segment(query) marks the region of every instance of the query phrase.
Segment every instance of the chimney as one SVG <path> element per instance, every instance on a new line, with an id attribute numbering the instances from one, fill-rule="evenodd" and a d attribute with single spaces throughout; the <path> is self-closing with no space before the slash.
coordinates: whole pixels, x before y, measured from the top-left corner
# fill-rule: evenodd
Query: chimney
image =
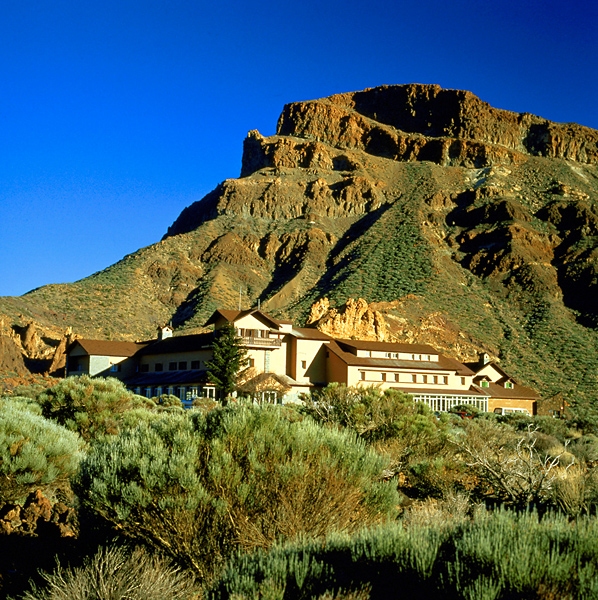
<path id="1" fill-rule="evenodd" d="M 158 339 L 161 340 L 172 337 L 173 333 L 173 329 L 169 326 L 167 325 L 163 325 L 165 326 L 160 326 L 158 329 Z"/>
<path id="2" fill-rule="evenodd" d="M 490 363 L 491 359 L 490 360 L 490 355 L 487 353 L 479 353 L 479 363 L 482 365 L 486 365 Z"/>

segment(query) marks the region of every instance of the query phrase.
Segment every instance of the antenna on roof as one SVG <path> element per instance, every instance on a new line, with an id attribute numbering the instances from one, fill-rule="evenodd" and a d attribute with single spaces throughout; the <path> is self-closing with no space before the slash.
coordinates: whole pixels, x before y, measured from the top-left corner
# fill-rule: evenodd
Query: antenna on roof
<path id="1" fill-rule="evenodd" d="M 259 311 L 261 306 L 260 299 L 258 299 L 258 311 Z"/>
<path id="2" fill-rule="evenodd" d="M 241 311 L 241 292 L 242 294 L 241 289 L 242 289 L 240 285 L 239 290 L 239 303 L 238 310 Z"/>

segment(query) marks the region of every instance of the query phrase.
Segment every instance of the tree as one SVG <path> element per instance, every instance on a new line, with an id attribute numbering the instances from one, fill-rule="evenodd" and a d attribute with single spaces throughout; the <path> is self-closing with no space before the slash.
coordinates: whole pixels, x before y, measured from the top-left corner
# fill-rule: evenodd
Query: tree
<path id="1" fill-rule="evenodd" d="M 239 373 L 247 364 L 248 361 L 245 349 L 240 344 L 240 340 L 237 336 L 234 327 L 228 324 L 215 332 L 215 337 L 212 347 L 212 360 L 207 364 L 211 381 L 218 387 L 223 398 L 230 396 L 236 390 Z"/>

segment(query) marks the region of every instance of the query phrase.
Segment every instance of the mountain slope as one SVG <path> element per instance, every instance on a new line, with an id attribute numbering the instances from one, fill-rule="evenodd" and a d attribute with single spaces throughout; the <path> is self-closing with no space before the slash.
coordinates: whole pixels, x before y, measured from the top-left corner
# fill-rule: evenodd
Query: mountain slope
<path id="1" fill-rule="evenodd" d="M 252 131 L 245 140 L 241 178 L 226 180 L 207 196 L 184 210 L 159 243 L 137 251 L 111 267 L 74 284 L 46 286 L 19 298 L 0 298 L 0 312 L 16 325 L 32 319 L 53 331 L 70 325 L 79 335 L 128 339 L 152 337 L 157 324 L 171 319 L 179 331 L 197 330 L 215 307 L 237 308 L 241 289 L 243 307 L 260 303 L 265 310 L 301 321 L 307 319 L 313 303 L 325 297 L 336 307 L 361 296 L 386 318 L 390 339 L 430 342 L 464 361 L 481 349 L 500 359 L 507 370 L 548 396 L 559 393 L 589 401 L 596 400 L 598 360 L 598 132 L 575 124 L 555 124 L 535 116 L 494 109 L 467 91 L 443 90 L 437 86 L 389 86 L 285 106 L 276 135 L 266 138 Z"/>

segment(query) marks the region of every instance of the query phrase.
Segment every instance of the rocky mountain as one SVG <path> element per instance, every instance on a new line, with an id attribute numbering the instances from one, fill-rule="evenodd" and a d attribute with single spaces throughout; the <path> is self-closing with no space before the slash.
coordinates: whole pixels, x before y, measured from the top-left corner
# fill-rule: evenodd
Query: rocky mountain
<path id="1" fill-rule="evenodd" d="M 417 84 L 382 87 L 284 106 L 275 135 L 267 138 L 252 130 L 245 141 L 240 178 L 223 181 L 213 192 L 184 210 L 161 241 L 124 258 L 119 263 L 74 284 L 45 286 L 18 298 L 0 298 L 0 310 L 13 332 L 33 322 L 55 347 L 68 326 L 80 336 L 120 339 L 153 338 L 156 325 L 171 320 L 179 332 L 197 331 L 214 308 L 258 305 L 274 314 L 306 322 L 337 335 L 427 342 L 462 360 L 471 360 L 478 351 L 487 351 L 523 382 L 550 396 L 558 393 L 586 401 L 597 400 L 598 380 L 598 131 L 575 124 L 557 124 L 530 114 L 495 109 L 468 92 Z"/>

